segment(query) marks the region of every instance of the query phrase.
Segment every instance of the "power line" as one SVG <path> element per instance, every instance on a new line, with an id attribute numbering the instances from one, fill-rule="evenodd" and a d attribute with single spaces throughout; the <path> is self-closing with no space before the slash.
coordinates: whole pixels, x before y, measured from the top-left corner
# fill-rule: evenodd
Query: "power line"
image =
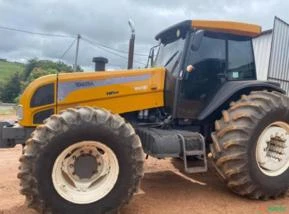
<path id="1" fill-rule="evenodd" d="M 106 66 L 110 67 L 108 66 L 115 67 L 124 68 L 127 66 L 125 65 L 114 64 L 108 63 L 108 65 Z"/>
<path id="2" fill-rule="evenodd" d="M 117 56 L 119 56 L 119 57 L 127 60 L 127 57 L 120 55 L 119 54 L 109 50 L 109 49 L 104 48 L 101 46 L 97 45 L 93 42 L 87 39 L 82 37 L 82 41 L 83 40 L 91 45 L 100 49 L 108 52 Z"/>
<path id="3" fill-rule="evenodd" d="M 105 51 L 112 54 L 117 56 L 123 59 L 127 60 L 128 58 L 117 53 L 116 53 L 113 51 L 107 48 L 105 48 L 101 45 L 99 45 L 94 42 L 92 42 L 92 41 L 82 37 L 81 39 L 84 41 L 97 48 Z M 135 60 L 134 61 L 139 64 L 145 65 L 145 63 Z"/>
<path id="4" fill-rule="evenodd" d="M 75 37 L 70 35 L 54 34 L 39 32 L 35 32 L 27 30 L 26 30 L 15 28 L 3 26 L 0 26 L 0 29 L 5 30 L 20 32 L 35 35 L 45 36 L 56 37 L 69 38 L 73 38 Z M 123 54 L 128 54 L 128 52 L 126 51 L 121 50 L 111 47 L 102 44 L 95 41 L 93 42 L 96 44 L 104 48 L 110 49 Z M 148 57 L 148 55 L 143 53 L 135 53 L 135 55 L 143 57 Z"/>
<path id="5" fill-rule="evenodd" d="M 95 44 L 104 48 L 108 49 L 124 54 L 128 54 L 128 51 L 120 50 L 106 45 L 99 43 L 95 41 L 92 42 L 95 43 Z M 139 56 L 148 57 L 148 56 L 147 54 L 139 53 L 135 53 L 135 55 Z M 89 40 L 90 39 L 84 38 L 85 39 Z"/>
<path id="6" fill-rule="evenodd" d="M 128 54 L 128 52 L 123 50 L 121 50 L 104 45 L 95 41 L 92 41 L 86 38 L 82 38 L 84 37 L 80 38 L 85 41 L 91 45 L 110 53 L 115 55 L 126 60 L 127 60 L 127 57 L 119 54 Z M 0 30 L 6 30 L 19 32 L 29 34 L 36 35 L 53 37 L 70 38 L 76 38 L 73 36 L 69 35 L 57 34 L 53 34 L 41 32 L 35 32 L 27 30 L 9 27 L 3 26 L 0 25 Z M 72 47 L 76 40 L 74 40 L 68 48 L 63 54 L 60 59 L 62 59 Z M 147 57 L 147 55 L 145 54 L 139 53 L 135 53 L 136 56 Z M 134 61 L 139 64 L 145 65 L 145 63 L 135 60 Z"/>
<path id="7" fill-rule="evenodd" d="M 58 34 L 54 34 L 39 32 L 35 32 L 27 30 L 20 29 L 8 27 L 2 26 L 0 26 L 0 29 L 5 30 L 20 32 L 30 34 L 44 36 L 55 37 L 70 38 L 74 38 L 73 36 Z"/>
<path id="8" fill-rule="evenodd" d="M 74 40 L 73 41 L 64 52 L 60 58 L 58 59 L 62 60 L 63 58 L 68 52 L 72 47 L 76 41 L 76 39 Z"/>

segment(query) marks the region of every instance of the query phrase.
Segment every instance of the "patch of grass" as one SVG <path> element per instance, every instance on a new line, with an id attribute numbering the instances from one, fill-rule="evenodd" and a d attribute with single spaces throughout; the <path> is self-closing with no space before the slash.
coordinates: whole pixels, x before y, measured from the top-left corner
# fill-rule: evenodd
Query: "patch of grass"
<path id="1" fill-rule="evenodd" d="M 19 63 L 15 62 L 1 61 L 0 59 L 0 80 L 4 80 L 11 75 L 16 72 L 20 72 L 21 73 L 24 69 L 24 64 Z"/>

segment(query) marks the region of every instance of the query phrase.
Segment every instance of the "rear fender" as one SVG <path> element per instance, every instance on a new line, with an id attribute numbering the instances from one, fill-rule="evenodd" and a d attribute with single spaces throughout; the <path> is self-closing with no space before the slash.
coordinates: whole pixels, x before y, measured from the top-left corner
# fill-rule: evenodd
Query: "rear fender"
<path id="1" fill-rule="evenodd" d="M 213 97 L 204 109 L 198 116 L 198 120 L 202 121 L 207 120 L 212 121 L 216 119 L 221 116 L 221 111 L 228 107 L 230 102 L 238 100 L 242 94 L 248 94 L 252 91 L 260 90 L 277 91 L 284 94 L 286 93 L 285 91 L 281 89 L 279 84 L 274 82 L 257 81 L 253 80 L 255 81 L 230 81 L 225 83 L 218 91 Z"/>

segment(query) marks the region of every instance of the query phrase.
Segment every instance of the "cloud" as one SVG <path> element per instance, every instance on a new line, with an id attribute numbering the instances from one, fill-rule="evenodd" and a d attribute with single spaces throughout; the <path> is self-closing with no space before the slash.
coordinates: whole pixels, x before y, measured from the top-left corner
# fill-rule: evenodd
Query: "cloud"
<path id="1" fill-rule="evenodd" d="M 120 50 L 127 51 L 128 47 L 128 40 L 130 36 L 130 31 L 127 23 L 129 18 L 134 20 L 136 27 L 136 52 L 141 53 L 148 53 L 150 47 L 155 44 L 154 37 L 161 30 L 180 21 L 188 19 L 207 19 L 230 20 L 250 22 L 262 25 L 264 29 L 272 28 L 274 15 L 276 15 L 289 22 L 289 15 L 287 9 L 289 6 L 289 2 L 285 0 L 270 0 L 266 1 L 260 0 L 205 0 L 201 1 L 197 0 L 145 0 L 121 0 L 117 1 L 109 0 L 104 1 L 96 0 L 61 0 L 63 1 L 55 0 L 2 0 L 0 3 L 0 26 L 13 27 L 32 31 L 71 35 L 75 36 L 79 34 L 88 39 Z M 72 42 L 74 38 L 63 38 L 43 37 L 10 31 L 0 30 L 0 58 L 8 58 L 14 60 L 19 60 L 28 59 L 34 57 L 57 60 Z M 106 52 L 81 41 L 80 45 L 79 62 L 83 67 L 89 68 L 93 68 L 92 57 L 97 56 L 104 56 L 108 58 L 111 66 L 115 68 L 126 67 L 126 60 L 118 56 Z M 74 61 L 75 46 L 63 59 L 68 63 L 72 64 Z M 136 60 L 145 63 L 147 57 L 136 56 Z M 125 58 L 128 54 L 120 54 Z M 141 66 L 141 64 L 136 64 L 136 66 Z"/>

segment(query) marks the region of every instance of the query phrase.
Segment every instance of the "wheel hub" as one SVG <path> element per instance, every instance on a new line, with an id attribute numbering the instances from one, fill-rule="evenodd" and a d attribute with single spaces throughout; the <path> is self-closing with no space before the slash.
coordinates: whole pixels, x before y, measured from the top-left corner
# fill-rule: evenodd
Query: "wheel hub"
<path id="1" fill-rule="evenodd" d="M 113 151 L 108 147 L 100 142 L 88 141 L 84 141 L 72 145 L 65 149 L 57 158 L 54 164 L 52 175 L 53 184 L 56 190 L 62 197 L 71 202 L 78 204 L 92 203 L 100 199 L 110 192 L 117 180 L 119 169 L 118 161 Z"/>
<path id="2" fill-rule="evenodd" d="M 85 148 L 78 149 L 73 152 L 68 158 L 67 156 L 67 163 L 62 166 L 63 167 L 67 167 L 67 169 L 63 169 L 63 170 L 68 172 L 70 176 L 77 180 L 81 180 L 83 181 L 91 179 L 99 174 L 103 169 L 104 164 L 104 160 L 101 154 L 97 148 L 95 147 L 83 147 Z"/>
<path id="3" fill-rule="evenodd" d="M 281 174 L 288 169 L 289 165 L 289 127 L 287 123 L 281 122 L 275 122 L 266 127 L 260 136 L 257 143 L 256 152 L 256 157 L 257 163 L 261 171 L 265 174 L 271 176 L 277 176 Z"/>
<path id="4" fill-rule="evenodd" d="M 74 174 L 80 178 L 81 179 L 90 179 L 96 172 L 97 174 L 97 163 L 96 158 L 90 155 L 81 155 L 81 156 L 77 158 L 74 164 Z"/>

